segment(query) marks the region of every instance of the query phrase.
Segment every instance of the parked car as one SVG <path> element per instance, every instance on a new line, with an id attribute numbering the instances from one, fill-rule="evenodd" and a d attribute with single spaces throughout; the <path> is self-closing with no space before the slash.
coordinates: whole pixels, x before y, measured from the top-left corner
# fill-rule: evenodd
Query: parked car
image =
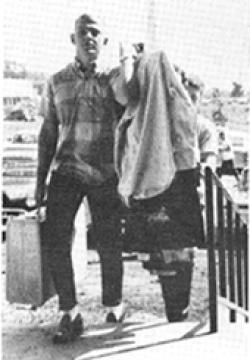
<path id="1" fill-rule="evenodd" d="M 16 216 L 26 211 L 34 209 L 34 198 L 33 200 L 36 179 L 37 157 L 38 136 L 34 132 L 26 131 L 16 132 L 12 135 L 7 137 L 3 145 L 2 168 L 2 190 L 2 210 L 3 240 L 5 236 L 5 229 L 9 216 Z"/>
<path id="2" fill-rule="evenodd" d="M 32 121 L 35 119 L 26 116 L 28 115 L 21 109 L 17 109 L 19 110 L 14 110 L 9 113 L 5 118 L 4 120 L 11 121 Z"/>

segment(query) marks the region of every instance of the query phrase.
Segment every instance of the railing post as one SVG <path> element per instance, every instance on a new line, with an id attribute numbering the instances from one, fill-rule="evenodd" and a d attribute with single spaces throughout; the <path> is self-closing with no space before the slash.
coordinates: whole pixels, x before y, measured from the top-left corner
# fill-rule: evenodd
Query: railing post
<path id="1" fill-rule="evenodd" d="M 237 298 L 238 306 L 241 307 L 243 306 L 243 294 L 242 267 L 242 239 L 240 225 L 240 216 L 238 212 L 236 213 L 235 222 L 235 236 L 236 248 L 237 268 Z"/>
<path id="2" fill-rule="evenodd" d="M 207 233 L 208 255 L 208 266 L 209 288 L 209 298 L 210 320 L 210 332 L 217 332 L 217 300 L 216 277 L 216 272 L 215 253 L 214 234 L 213 211 L 213 191 L 212 172 L 210 168 L 206 166 L 205 174 L 206 196 L 206 213 Z"/>
<path id="3" fill-rule="evenodd" d="M 249 262 L 248 253 L 248 235 L 247 226 L 245 223 L 243 226 L 243 243 L 244 269 L 244 294 L 245 292 L 244 301 L 244 306 L 245 310 L 249 311 L 249 293 L 248 295 L 249 287 L 249 277 L 248 270 L 249 272 L 248 260 Z M 246 323 L 247 322 L 249 321 L 247 316 L 245 319 Z"/>
<path id="4" fill-rule="evenodd" d="M 218 223 L 217 221 L 218 232 L 217 230 L 218 238 L 217 240 L 218 244 L 219 266 L 219 284 L 220 294 L 222 297 L 226 297 L 227 295 L 226 278 L 226 266 L 225 245 L 225 230 L 224 232 L 225 226 L 224 216 L 223 201 L 223 194 L 222 189 L 219 185 L 217 188 L 217 217 Z"/>
<path id="5" fill-rule="evenodd" d="M 234 259 L 233 232 L 232 228 L 233 224 L 232 205 L 232 204 L 231 200 L 227 200 L 227 234 L 228 256 L 228 263 L 229 285 L 229 298 L 231 302 L 235 303 L 235 269 L 234 265 L 235 259 Z M 230 310 L 230 322 L 235 322 L 236 320 L 236 314 L 235 310 Z"/>

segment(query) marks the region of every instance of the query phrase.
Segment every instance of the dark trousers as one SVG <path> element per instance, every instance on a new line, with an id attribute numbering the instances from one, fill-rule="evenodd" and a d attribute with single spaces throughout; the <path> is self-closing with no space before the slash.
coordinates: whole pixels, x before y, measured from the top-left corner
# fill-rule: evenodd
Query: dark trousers
<path id="1" fill-rule="evenodd" d="M 226 160 L 222 161 L 221 169 L 220 167 L 217 171 L 219 177 L 221 177 L 223 175 L 231 175 L 235 176 L 235 177 L 237 181 L 239 177 L 236 170 L 234 166 L 234 162 L 231 158 L 231 160 Z"/>
<path id="2" fill-rule="evenodd" d="M 134 233 L 136 237 L 140 231 L 144 235 L 140 237 L 146 238 L 148 242 L 158 243 L 163 249 L 183 248 L 187 247 L 198 246 L 204 243 L 203 224 L 199 198 L 197 190 L 197 171 L 196 170 L 189 170 L 179 171 L 176 175 L 170 187 L 161 194 L 152 198 L 143 200 L 131 200 L 131 208 L 128 214 L 128 221 L 132 223 L 127 225 Z M 169 217 L 169 222 L 161 221 L 161 214 Z"/>
<path id="3" fill-rule="evenodd" d="M 132 217 L 134 222 L 133 227 L 139 229 L 135 219 L 138 218 L 138 222 L 145 221 L 141 227 L 142 237 L 148 237 L 147 241 L 151 250 L 151 259 L 145 267 L 152 270 L 155 270 L 158 274 L 166 309 L 166 314 L 169 321 L 179 321 L 184 319 L 188 314 L 193 266 L 193 247 L 203 243 L 203 228 L 199 197 L 197 191 L 197 170 L 188 170 L 177 173 L 172 185 L 163 193 L 151 199 L 136 201 L 133 202 L 130 217 Z"/>
<path id="4" fill-rule="evenodd" d="M 60 310 L 69 310 L 77 304 L 75 284 L 71 253 L 73 228 L 76 214 L 84 196 L 87 196 L 92 219 L 95 236 L 97 240 L 101 266 L 102 280 L 102 301 L 105 306 L 113 306 L 117 305 L 121 302 L 122 294 L 122 277 L 123 273 L 122 260 L 122 246 L 119 240 L 118 227 L 119 218 L 122 206 L 116 190 L 117 185 L 116 179 L 112 179 L 100 186 L 84 186 L 77 180 L 67 176 L 53 172 L 48 190 L 46 220 L 45 230 L 46 236 L 46 243 L 49 250 L 49 263 L 56 291 L 59 297 L 59 306 Z"/>

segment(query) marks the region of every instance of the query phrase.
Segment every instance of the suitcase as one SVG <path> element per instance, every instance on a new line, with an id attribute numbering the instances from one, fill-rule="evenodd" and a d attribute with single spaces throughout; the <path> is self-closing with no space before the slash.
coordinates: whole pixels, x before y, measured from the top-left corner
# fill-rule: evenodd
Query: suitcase
<path id="1" fill-rule="evenodd" d="M 43 227 L 44 222 L 40 223 L 36 216 L 32 217 L 27 216 L 11 217 L 7 223 L 6 234 L 6 299 L 11 303 L 30 304 L 35 307 L 41 306 L 51 297 L 55 294 L 54 288 L 49 270 L 47 256 L 47 251 L 42 241 Z"/>

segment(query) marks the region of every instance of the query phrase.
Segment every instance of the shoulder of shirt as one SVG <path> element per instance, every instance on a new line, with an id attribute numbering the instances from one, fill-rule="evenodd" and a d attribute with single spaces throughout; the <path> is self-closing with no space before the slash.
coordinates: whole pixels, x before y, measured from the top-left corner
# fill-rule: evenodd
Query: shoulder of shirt
<path id="1" fill-rule="evenodd" d="M 110 80 L 115 78 L 119 76 L 121 72 L 120 73 L 120 68 L 118 65 L 117 67 L 110 69 L 109 68 L 106 72 L 106 75 Z"/>
<path id="2" fill-rule="evenodd" d="M 116 67 L 116 68 L 101 70 L 97 69 L 97 78 L 99 79 L 100 83 L 107 84 L 113 85 L 112 84 L 118 76 L 119 78 L 120 72 L 120 67 Z"/>
<path id="3" fill-rule="evenodd" d="M 76 74 L 74 70 L 74 65 L 71 63 L 66 66 L 66 67 L 59 71 L 55 73 L 50 77 L 49 81 L 55 86 L 56 86 L 61 83 L 65 83 L 66 82 L 75 80 L 76 76 Z"/>

